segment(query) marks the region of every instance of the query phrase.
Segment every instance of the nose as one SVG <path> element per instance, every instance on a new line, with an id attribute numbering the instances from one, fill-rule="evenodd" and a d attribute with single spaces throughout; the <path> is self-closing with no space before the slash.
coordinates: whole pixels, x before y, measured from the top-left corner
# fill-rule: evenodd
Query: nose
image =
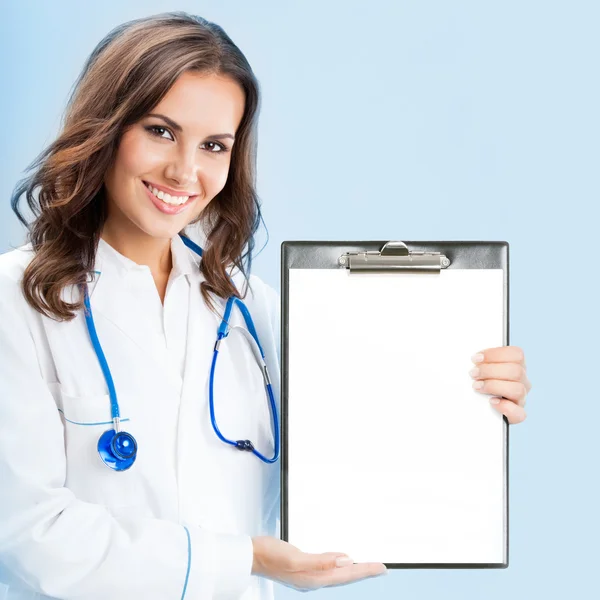
<path id="1" fill-rule="evenodd" d="M 165 176 L 169 179 L 177 183 L 178 187 L 190 188 L 189 191 L 197 190 L 196 185 L 199 179 L 200 162 L 197 148 L 187 149 L 183 148 L 174 155 L 167 165 L 165 171 Z"/>

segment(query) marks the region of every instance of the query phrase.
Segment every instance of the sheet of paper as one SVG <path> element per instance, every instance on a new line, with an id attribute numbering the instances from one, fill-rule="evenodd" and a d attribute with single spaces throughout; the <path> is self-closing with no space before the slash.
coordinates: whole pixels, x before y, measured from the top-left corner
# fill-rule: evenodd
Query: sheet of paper
<path id="1" fill-rule="evenodd" d="M 449 269 L 436 273 L 351 273 L 345 269 L 291 269 L 289 273 L 288 518 L 288 541 L 306 552 L 344 551 L 356 561 L 377 561 L 389 563 L 502 563 L 505 558 L 505 450 L 503 417 L 490 405 L 488 396 L 474 390 L 469 372 L 473 365 L 470 358 L 476 351 L 503 345 L 504 318 L 503 273 L 502 269 Z"/>

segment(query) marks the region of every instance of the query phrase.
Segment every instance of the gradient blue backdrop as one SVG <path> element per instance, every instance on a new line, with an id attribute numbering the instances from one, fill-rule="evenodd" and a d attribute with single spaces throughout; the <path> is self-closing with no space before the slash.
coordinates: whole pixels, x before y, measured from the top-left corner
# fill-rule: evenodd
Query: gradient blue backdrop
<path id="1" fill-rule="evenodd" d="M 528 399 L 528 420 L 510 430 L 510 567 L 506 570 L 398 570 L 380 578 L 312 593 L 315 598 L 501 599 L 595 597 L 598 550 L 598 322 L 597 249 L 600 86 L 598 76 L 600 4 L 592 1 L 464 0 L 260 2 L 74 1 L 35 2 L 18 0 L 2 3 L 4 17 L 0 22 L 0 63 L 4 92 L 2 97 L 0 253 L 23 243 L 24 232 L 9 208 L 9 195 L 28 164 L 55 137 L 68 92 L 92 48 L 114 26 L 130 19 L 170 10 L 186 10 L 220 23 L 245 53 L 263 86 L 259 152 L 259 192 L 270 237 L 252 271 L 279 289 L 280 243 L 284 240 L 315 239 L 504 240 L 510 242 L 510 343 L 524 347 L 533 388 Z M 297 598 L 299 593 L 277 585 L 277 599 Z M 266 241 L 263 229 L 257 249 Z"/>

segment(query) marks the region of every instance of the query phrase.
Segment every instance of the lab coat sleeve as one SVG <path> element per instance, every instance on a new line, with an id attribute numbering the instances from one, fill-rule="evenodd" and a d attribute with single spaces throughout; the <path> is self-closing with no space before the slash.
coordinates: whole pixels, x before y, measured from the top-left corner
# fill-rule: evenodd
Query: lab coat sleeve
<path id="1" fill-rule="evenodd" d="M 249 584 L 253 554 L 251 537 L 244 535 L 225 535 L 194 526 L 142 516 L 115 517 L 105 506 L 80 500 L 65 486 L 66 466 L 63 425 L 52 396 L 42 377 L 36 355 L 36 348 L 28 320 L 35 312 L 26 305 L 18 282 L 0 272 L 0 561 L 15 579 L 23 582 L 38 593 L 61 599 L 94 600 L 110 600 L 221 599 L 238 598 Z"/>
<path id="2" fill-rule="evenodd" d="M 272 328 L 275 342 L 277 357 L 277 361 L 280 369 L 281 361 L 281 301 L 279 293 L 274 288 L 267 286 L 267 292 L 269 300 L 270 318 Z"/>
<path id="3" fill-rule="evenodd" d="M 272 287 L 265 284 L 265 291 L 267 302 L 269 324 L 272 332 L 276 353 L 274 364 L 277 371 L 277 378 L 271 378 L 279 384 L 275 394 L 277 401 L 277 405 L 281 430 L 281 417 L 282 413 L 281 406 L 281 301 L 279 293 Z M 267 518 L 267 522 L 274 522 L 274 527 L 273 536 L 281 538 L 280 495 L 281 480 L 279 468 L 275 477 L 273 477 L 271 484 L 274 488 L 270 491 L 269 496 L 275 498 L 275 502 L 268 514 Z"/>

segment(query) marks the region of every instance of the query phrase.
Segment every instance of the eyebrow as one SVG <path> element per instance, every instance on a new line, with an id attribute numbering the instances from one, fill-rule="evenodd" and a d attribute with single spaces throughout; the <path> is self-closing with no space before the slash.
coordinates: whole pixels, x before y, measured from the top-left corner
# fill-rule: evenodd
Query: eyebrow
<path id="1" fill-rule="evenodd" d="M 165 121 L 170 127 L 179 132 L 183 132 L 183 127 L 168 117 L 164 115 L 156 113 L 149 113 L 146 117 L 156 117 L 161 119 Z M 217 139 L 231 138 L 231 141 L 235 139 L 233 135 L 229 133 L 222 133 L 220 134 L 214 134 L 206 137 Z"/>

